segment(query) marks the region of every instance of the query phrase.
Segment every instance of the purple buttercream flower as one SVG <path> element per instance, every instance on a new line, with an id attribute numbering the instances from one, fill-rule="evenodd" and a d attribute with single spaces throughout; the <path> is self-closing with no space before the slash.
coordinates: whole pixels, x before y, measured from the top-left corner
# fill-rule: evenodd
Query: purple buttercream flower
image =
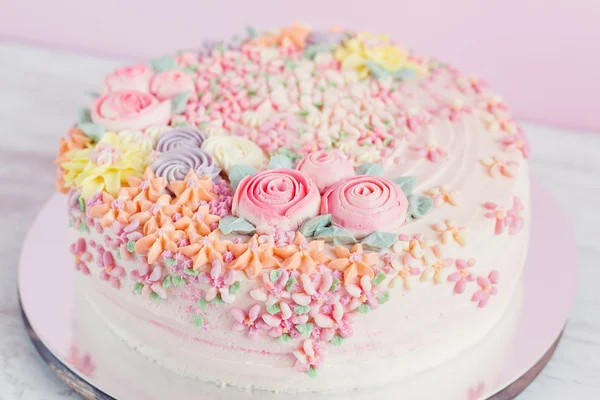
<path id="1" fill-rule="evenodd" d="M 215 163 L 211 155 L 199 148 L 180 147 L 161 154 L 152 165 L 152 169 L 157 176 L 166 178 L 168 182 L 175 180 L 183 180 L 189 171 L 192 170 L 198 175 L 207 175 L 215 178 L 220 173 L 220 169 Z"/>
<path id="2" fill-rule="evenodd" d="M 163 133 L 159 138 L 156 145 L 156 150 L 160 152 L 167 152 L 180 147 L 189 147 L 200 148 L 202 144 L 207 138 L 206 134 L 193 127 L 187 126 L 180 127 L 177 127 Z"/>

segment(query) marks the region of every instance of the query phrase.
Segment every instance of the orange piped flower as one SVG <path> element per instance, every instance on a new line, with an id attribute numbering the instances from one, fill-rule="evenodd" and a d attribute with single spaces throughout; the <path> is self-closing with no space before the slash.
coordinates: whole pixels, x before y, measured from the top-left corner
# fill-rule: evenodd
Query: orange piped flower
<path id="1" fill-rule="evenodd" d="M 165 190 L 167 185 L 167 180 L 163 177 L 156 177 L 152 169 L 148 167 L 145 171 L 142 177 L 130 176 L 127 177 L 128 187 L 121 188 L 119 195 L 126 196 L 138 203 L 142 201 L 157 202 L 160 198 L 166 194 Z"/>
<path id="2" fill-rule="evenodd" d="M 208 176 L 198 177 L 194 171 L 190 169 L 183 181 L 171 181 L 168 186 L 175 195 L 174 204 L 181 206 L 186 206 L 194 211 L 204 202 L 210 201 L 216 198 L 218 196 L 213 191 L 212 179 Z"/>
<path id="3" fill-rule="evenodd" d="M 227 249 L 227 243 L 220 241 L 219 234 L 219 230 L 215 230 L 207 235 L 199 238 L 188 246 L 180 247 L 177 251 L 193 260 L 193 270 L 208 271 L 213 261 L 217 260 L 223 262 L 223 254 Z"/>
<path id="4" fill-rule="evenodd" d="M 181 212 L 181 207 L 170 203 L 172 199 L 170 195 L 164 194 L 157 199 L 156 202 L 142 200 L 136 204 L 137 208 L 137 212 L 131 216 L 131 219 L 135 219 L 139 220 L 141 225 L 145 224 L 147 222 L 152 218 L 157 216 L 160 214 L 171 219 L 176 214 Z"/>
<path id="5" fill-rule="evenodd" d="M 324 241 L 319 240 L 315 240 L 308 242 L 304 236 L 300 232 L 296 232 L 295 237 L 292 244 L 274 249 L 274 254 L 284 259 L 280 267 L 289 270 L 300 270 L 302 273 L 310 275 L 314 272 L 318 264 L 324 264 L 329 262 L 331 258 L 324 254 Z"/>
<path id="6" fill-rule="evenodd" d="M 163 251 L 168 250 L 174 253 L 177 251 L 178 247 L 177 243 L 186 237 L 185 232 L 176 229 L 172 223 L 170 218 L 159 213 L 156 217 L 152 218 L 145 223 L 143 230 L 144 236 L 137 241 L 135 245 L 135 250 L 137 254 L 147 255 L 149 264 L 156 262 Z"/>
<path id="7" fill-rule="evenodd" d="M 251 280 L 259 276 L 263 269 L 271 269 L 275 268 L 280 264 L 274 256 L 273 244 L 268 243 L 258 244 L 258 236 L 254 235 L 248 243 L 238 244 L 233 243 L 229 244 L 229 249 L 237 258 L 226 266 L 227 268 L 235 270 L 243 270 Z"/>
<path id="8" fill-rule="evenodd" d="M 365 276 L 374 277 L 374 272 L 371 266 L 377 262 L 379 258 L 378 253 L 364 253 L 363 246 L 360 244 L 356 244 L 349 250 L 344 247 L 339 245 L 335 247 L 335 253 L 338 258 L 332 261 L 328 264 L 329 268 L 344 272 L 344 284 L 347 285 L 353 282 L 354 278 Z"/>
<path id="9" fill-rule="evenodd" d="M 292 26 L 283 28 L 276 32 L 268 32 L 254 39 L 250 42 L 251 44 L 266 47 L 271 47 L 275 46 L 282 47 L 293 47 L 299 50 L 305 49 L 306 41 L 311 32 L 309 28 L 299 23 L 294 23 Z"/>
<path id="10" fill-rule="evenodd" d="M 185 231 L 188 236 L 188 238 L 192 243 L 198 241 L 201 237 L 209 235 L 212 231 L 211 226 L 219 221 L 221 217 L 210 214 L 210 207 L 207 205 L 202 205 L 194 212 L 189 208 L 185 206 L 182 207 L 182 212 L 183 216 L 174 223 L 176 229 Z"/>
<path id="11" fill-rule="evenodd" d="M 69 161 L 67 157 L 68 152 L 75 149 L 82 149 L 88 147 L 92 142 L 90 138 L 86 136 L 82 130 L 78 128 L 73 128 L 68 131 L 66 139 L 65 137 L 60 138 L 58 151 L 56 161 L 55 159 L 55 164 L 59 167 L 58 176 L 55 183 L 56 190 L 62 193 L 67 193 L 70 189 L 65 187 L 64 176 L 64 171 L 60 167 L 62 163 Z"/>
<path id="12" fill-rule="evenodd" d="M 135 204 L 126 198 L 117 198 L 106 192 L 102 192 L 102 204 L 94 205 L 90 210 L 90 216 L 94 218 L 101 218 L 101 224 L 103 227 L 110 226 L 115 220 L 124 225 L 129 224 L 131 215 L 137 211 Z"/>

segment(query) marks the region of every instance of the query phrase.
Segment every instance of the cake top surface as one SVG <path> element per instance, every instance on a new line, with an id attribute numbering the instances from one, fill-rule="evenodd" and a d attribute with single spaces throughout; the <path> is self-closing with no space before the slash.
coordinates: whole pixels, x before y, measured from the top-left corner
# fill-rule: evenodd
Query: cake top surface
<path id="1" fill-rule="evenodd" d="M 395 280 L 408 289 L 411 276 L 421 276 L 421 280 L 450 281 L 458 294 L 476 278 L 465 271 L 476 263 L 473 257 L 492 237 L 518 234 L 524 224 L 523 207 L 515 188 L 527 186 L 526 160 L 530 150 L 523 132 L 511 118 L 505 103 L 477 78 L 464 76 L 447 64 L 407 51 L 385 35 L 340 30 L 314 31 L 301 24 L 260 33 L 250 28 L 243 38 L 204 43 L 199 49 L 116 69 L 105 77 L 101 90 L 79 114 L 76 123 L 59 145 L 57 190 L 68 194 L 70 214 L 83 213 L 76 225 L 83 231 L 111 229 L 121 258 L 141 257 L 142 266 L 132 272 L 138 289 L 164 299 L 172 282 L 191 282 L 202 272 L 210 282 L 219 280 L 219 300 L 232 303 L 233 273 L 242 271 L 246 279 L 281 289 L 315 292 L 314 285 L 328 286 L 334 294 L 340 284 L 349 300 L 335 310 L 352 312 L 386 302 L 390 295 L 386 288 Z M 472 300 L 484 307 L 498 279 L 497 270 L 482 276 Z M 118 282 L 120 277 L 109 261 L 104 278 Z M 311 301 L 294 300 L 303 315 Z M 247 318 L 234 309 L 234 318 Z M 454 274 L 440 272 L 455 267 Z M 313 351 L 311 341 L 304 350 Z"/>

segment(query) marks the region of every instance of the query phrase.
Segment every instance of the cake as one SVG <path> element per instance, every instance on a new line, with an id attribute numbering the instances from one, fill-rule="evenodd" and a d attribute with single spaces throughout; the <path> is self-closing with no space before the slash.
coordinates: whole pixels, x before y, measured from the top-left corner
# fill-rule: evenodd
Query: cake
<path id="1" fill-rule="evenodd" d="M 138 368 L 153 369 L 152 385 L 168 388 L 177 379 L 211 389 L 211 398 L 247 398 L 281 395 L 342 396 L 388 387 L 449 362 L 485 341 L 504 317 L 518 309 L 520 279 L 528 247 L 529 209 L 528 143 L 521 128 L 512 120 L 507 106 L 481 79 L 465 76 L 449 65 L 408 51 L 385 35 L 335 29 L 320 31 L 298 24 L 261 33 L 249 28 L 247 34 L 228 40 L 203 43 L 199 49 L 116 69 L 106 77 L 59 145 L 57 190 L 66 194 L 70 247 L 76 271 L 78 327 L 96 345 L 115 342 L 115 347 L 101 353 L 104 358 L 125 358 Z"/>

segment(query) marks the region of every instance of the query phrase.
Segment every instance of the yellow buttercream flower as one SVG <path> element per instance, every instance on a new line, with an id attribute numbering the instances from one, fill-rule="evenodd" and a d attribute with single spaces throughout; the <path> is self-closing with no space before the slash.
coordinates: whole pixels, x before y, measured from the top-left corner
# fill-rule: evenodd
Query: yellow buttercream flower
<path id="1" fill-rule="evenodd" d="M 127 177 L 134 176 L 141 176 L 145 170 L 148 152 L 136 143 L 129 143 L 114 133 L 109 132 L 93 147 L 71 151 L 66 155 L 67 161 L 62 163 L 61 167 L 65 172 L 64 181 L 66 187 L 75 186 L 81 190 L 81 195 L 84 199 L 103 191 L 116 195 L 122 184 L 127 182 Z"/>
<path id="2" fill-rule="evenodd" d="M 409 60 L 408 55 L 404 50 L 391 43 L 388 36 L 384 34 L 376 35 L 366 32 L 364 32 L 345 40 L 340 47 L 335 50 L 335 57 L 340 61 L 343 68 L 351 68 L 356 70 L 361 80 L 364 79 L 370 74 L 366 64 L 369 61 L 377 64 L 382 68 L 390 72 L 402 69 L 411 69 L 419 73 L 426 73 L 426 69 L 422 66 Z"/>

